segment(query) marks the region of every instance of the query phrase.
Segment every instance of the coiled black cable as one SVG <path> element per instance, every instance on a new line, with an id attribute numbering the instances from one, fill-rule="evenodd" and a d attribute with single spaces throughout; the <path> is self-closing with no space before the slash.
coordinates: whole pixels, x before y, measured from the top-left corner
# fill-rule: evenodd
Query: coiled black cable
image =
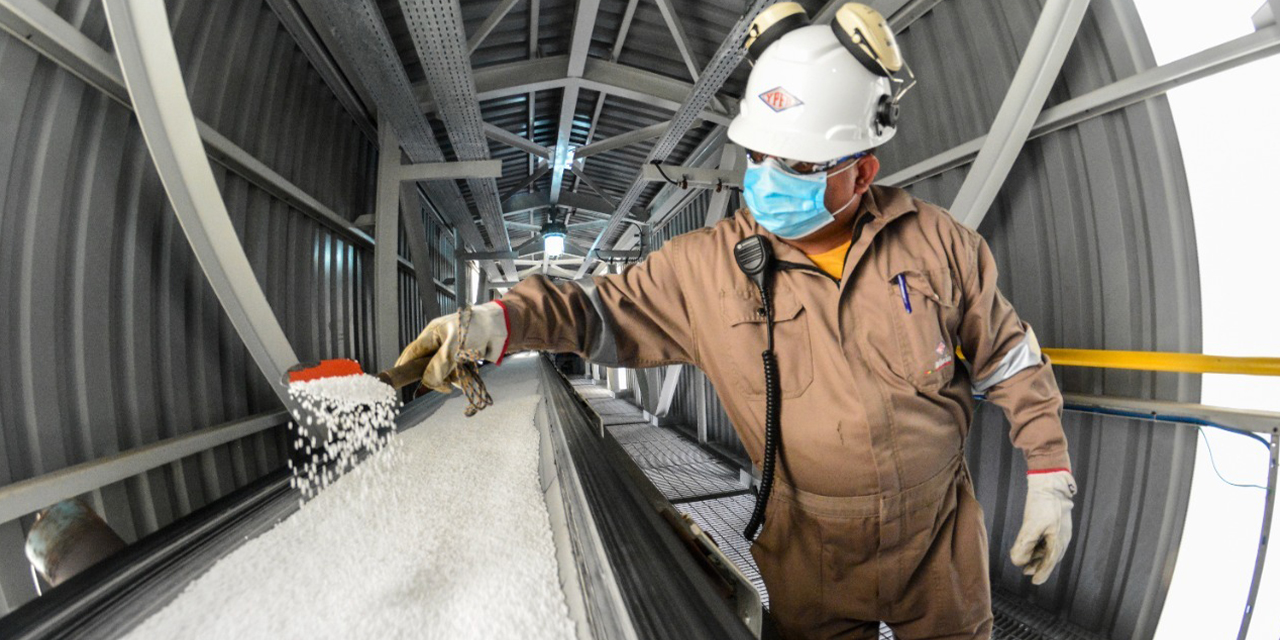
<path id="1" fill-rule="evenodd" d="M 781 390 L 776 357 L 774 353 L 774 326 L 772 302 L 764 286 L 760 288 L 766 319 L 767 347 L 762 356 L 766 388 L 766 411 L 765 448 L 760 487 L 753 513 L 744 531 L 744 537 L 749 541 L 753 540 L 764 521 L 765 513 L 772 488 L 777 450 L 780 443 L 780 406 Z"/>

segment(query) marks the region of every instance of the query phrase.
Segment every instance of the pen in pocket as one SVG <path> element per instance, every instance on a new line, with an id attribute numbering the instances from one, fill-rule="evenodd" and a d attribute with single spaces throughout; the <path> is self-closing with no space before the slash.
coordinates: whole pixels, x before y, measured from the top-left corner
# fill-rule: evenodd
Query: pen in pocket
<path id="1" fill-rule="evenodd" d="M 908 290 L 905 283 L 905 274 L 898 274 L 897 280 L 901 295 L 904 308 L 908 314 L 912 313 Z"/>

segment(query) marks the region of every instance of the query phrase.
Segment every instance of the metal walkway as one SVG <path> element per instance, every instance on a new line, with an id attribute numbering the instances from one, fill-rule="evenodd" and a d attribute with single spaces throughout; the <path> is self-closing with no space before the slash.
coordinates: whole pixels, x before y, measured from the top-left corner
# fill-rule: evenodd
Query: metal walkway
<path id="1" fill-rule="evenodd" d="M 749 549 L 750 544 L 741 536 L 756 500 L 739 471 L 679 432 L 654 425 L 647 420 L 643 411 L 627 400 L 616 398 L 612 392 L 587 378 L 572 378 L 574 389 L 601 418 L 602 423 L 665 497 L 681 511 L 689 516 L 720 545 L 721 549 L 757 589 L 766 608 L 769 603 L 767 591 Z M 1101 640 L 1105 638 L 1071 624 L 1057 620 L 1052 614 L 1022 600 L 1018 595 L 996 589 L 992 594 L 994 621 L 992 638 L 998 640 Z M 882 623 L 879 640 L 894 640 L 894 634 Z"/>

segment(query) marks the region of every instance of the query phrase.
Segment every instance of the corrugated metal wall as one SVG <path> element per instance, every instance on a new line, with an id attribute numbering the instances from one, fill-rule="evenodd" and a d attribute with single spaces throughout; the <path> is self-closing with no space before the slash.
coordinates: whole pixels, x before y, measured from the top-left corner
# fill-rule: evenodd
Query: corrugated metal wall
<path id="1" fill-rule="evenodd" d="M 1198 352 L 1200 348 L 1200 306 L 1194 230 L 1180 152 L 1168 105 L 1162 96 L 1027 143 L 981 229 L 1001 265 L 1001 287 L 1046 346 Z M 1076 500 L 1074 541 L 1061 567 L 1048 584 L 1034 589 L 1007 558 L 1019 527 L 1025 494 L 1024 463 L 1008 441 L 1008 424 L 994 407 L 980 409 L 971 436 L 968 455 L 989 528 L 994 582 L 1109 638 L 1151 638 L 1162 606 L 1185 515 L 1195 451 L 1194 430 L 1136 421 L 1067 414 L 1064 419 L 1081 493 Z M 879 152 L 883 176 L 986 133 L 1003 99 L 1043 4 L 1021 0 L 945 0 L 898 37 L 920 82 L 904 101 L 901 132 Z M 1131 0 L 1094 0 L 1046 106 L 1057 104 L 1155 65 Z M 1199 398 L 1199 376 L 1058 368 L 1058 378 L 1066 391 L 1196 402 Z M 682 429 L 696 428 L 696 395 L 710 389 L 702 376 L 686 370 L 671 414 Z M 954 198 L 969 169 L 963 166 L 909 187 L 916 197 L 946 205 Z M 702 211 L 694 201 L 653 234 L 655 245 L 702 225 Z M 708 419 L 708 441 L 737 441 L 727 419 Z"/>
<path id="2" fill-rule="evenodd" d="M 1166 100 L 1162 96 L 1027 143 L 981 228 L 1001 266 L 1001 288 L 1036 331 L 1043 346 L 1199 352 L 1201 348 L 1198 268 L 1189 198 L 1176 134 Z M 1081 491 L 1074 514 L 1076 537 L 1061 567 L 1046 586 L 1034 589 L 1007 559 L 1020 524 L 1025 491 L 1022 460 L 1008 444 L 1007 423 L 991 406 L 979 412 L 968 449 L 979 497 L 986 508 L 995 583 L 1114 638 L 1150 638 L 1161 608 L 1186 509 L 1195 447 L 1194 430 L 1142 422 L 1068 414 L 1064 420 Z M 880 154 L 889 173 L 985 133 L 997 110 L 1038 17 L 1040 2 L 952 0 L 943 2 L 899 37 L 921 83 L 904 101 L 903 130 Z M 1047 107 L 1128 76 L 1155 64 L 1137 13 L 1129 0 L 1094 0 L 1048 101 Z M 1198 402 L 1199 376 L 1058 368 L 1059 379 L 1065 391 Z M 963 167 L 910 187 L 919 198 L 949 205 L 968 171 Z"/>
<path id="3" fill-rule="evenodd" d="M 276 400 L 245 351 L 204 278 L 170 208 L 132 113 L 4 32 L 0 35 L 0 300 L 0 447 L 0 483 L 12 482 L 277 407 Z M 311 67 L 270 10 L 259 0 L 212 2 L 189 0 L 168 3 L 178 53 L 197 116 L 348 220 L 371 209 L 375 150 Z M 265 291 L 300 359 L 343 356 L 365 359 L 371 352 L 371 254 L 216 163 L 214 168 L 235 225 Z M 99 490 L 89 497 L 126 541 L 137 539 L 283 464 L 280 430 L 257 435 Z M 30 519 L 0 524 L 0 614 L 35 595 L 21 545 Z M 112 48 L 100 2 L 91 0 L 56 3 L 55 11 L 101 45 Z"/>

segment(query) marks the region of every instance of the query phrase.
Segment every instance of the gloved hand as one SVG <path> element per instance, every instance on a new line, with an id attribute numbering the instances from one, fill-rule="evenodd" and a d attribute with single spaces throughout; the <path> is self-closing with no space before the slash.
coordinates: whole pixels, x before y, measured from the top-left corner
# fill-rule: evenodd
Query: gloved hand
<path id="1" fill-rule="evenodd" d="M 396 366 L 434 353 L 423 375 L 422 384 L 435 391 L 450 393 L 458 381 L 456 374 L 458 363 L 457 358 L 461 330 L 459 314 L 455 313 L 433 319 L 415 340 L 407 346 L 396 362 Z M 463 348 L 476 351 L 486 360 L 498 362 L 504 354 L 509 333 L 505 308 L 496 301 L 473 306 L 471 310 L 472 316 Z"/>
<path id="2" fill-rule="evenodd" d="M 1032 576 L 1032 584 L 1039 585 L 1045 582 L 1064 555 L 1072 536 L 1072 525 L 1071 514 L 1076 487 L 1074 479 L 1069 471 L 1062 470 L 1045 473 L 1028 474 L 1028 492 L 1025 505 L 1023 524 L 1011 550 L 1011 560 L 1015 566 L 1024 567 L 1023 574 Z"/>

